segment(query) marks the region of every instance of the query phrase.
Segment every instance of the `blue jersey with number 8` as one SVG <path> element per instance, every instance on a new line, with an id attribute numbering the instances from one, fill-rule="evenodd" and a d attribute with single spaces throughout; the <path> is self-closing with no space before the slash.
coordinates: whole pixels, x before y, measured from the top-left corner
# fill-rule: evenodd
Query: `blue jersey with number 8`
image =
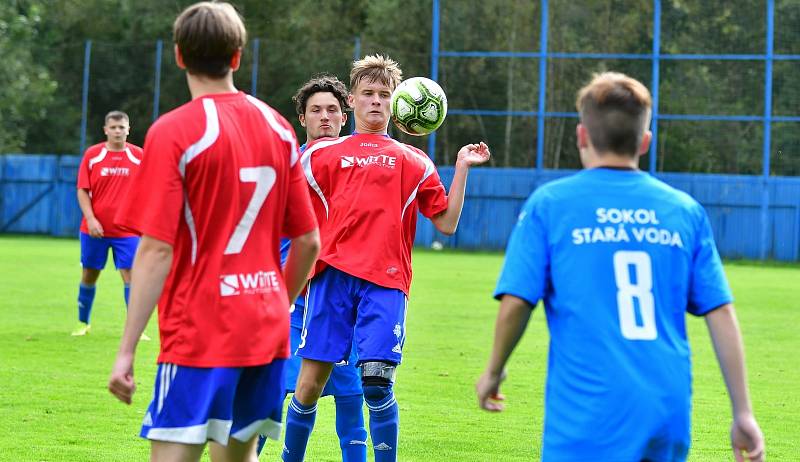
<path id="1" fill-rule="evenodd" d="M 522 298 L 532 305 L 543 299 L 551 338 L 547 374 L 543 461 L 639 461 L 645 459 L 664 461 L 684 461 L 688 453 L 691 392 L 690 352 L 686 334 L 685 312 L 700 316 L 732 300 L 706 213 L 694 199 L 643 172 L 602 168 L 586 170 L 539 187 L 526 202 L 511 236 L 495 295 L 498 299 L 507 294 Z"/>

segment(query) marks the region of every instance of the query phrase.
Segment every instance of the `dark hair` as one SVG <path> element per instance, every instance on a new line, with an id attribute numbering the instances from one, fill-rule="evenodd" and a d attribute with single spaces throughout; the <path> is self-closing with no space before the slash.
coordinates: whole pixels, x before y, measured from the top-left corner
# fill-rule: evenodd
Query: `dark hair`
<path id="1" fill-rule="evenodd" d="M 348 109 L 347 98 L 348 93 L 344 83 L 334 76 L 322 74 L 314 77 L 301 86 L 292 98 L 298 115 L 304 114 L 308 99 L 316 93 L 327 92 L 333 94 L 340 104 L 343 113 Z"/>
<path id="2" fill-rule="evenodd" d="M 235 53 L 243 47 L 246 41 L 246 31 L 241 18 L 232 5 L 221 2 L 200 2 L 186 8 L 176 19 L 173 26 L 173 38 L 178 47 L 188 72 L 216 78 L 224 77 L 230 70 L 230 63 Z"/>
<path id="3" fill-rule="evenodd" d="M 104 119 L 104 123 L 107 124 L 110 119 L 119 120 L 124 120 L 129 121 L 129 117 L 125 112 L 117 110 L 112 110 L 106 114 Z"/>
<path id="4" fill-rule="evenodd" d="M 593 80 L 579 91 L 576 104 L 582 124 L 587 128 L 592 145 L 598 153 L 609 152 L 632 157 L 636 155 L 649 122 L 651 106 L 651 97 L 647 88 L 640 82 L 624 74 L 612 72 L 607 72 L 593 76 Z"/>

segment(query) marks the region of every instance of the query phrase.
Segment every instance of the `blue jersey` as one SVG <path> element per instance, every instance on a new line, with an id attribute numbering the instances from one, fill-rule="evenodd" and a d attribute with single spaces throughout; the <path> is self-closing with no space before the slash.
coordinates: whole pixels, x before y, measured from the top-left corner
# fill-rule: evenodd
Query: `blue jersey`
<path id="1" fill-rule="evenodd" d="M 543 461 L 638 461 L 644 459 L 664 461 L 684 461 L 688 452 L 691 391 L 690 352 L 686 334 L 685 311 L 698 316 L 733 301 L 704 209 L 691 197 L 642 172 L 602 168 L 586 170 L 538 188 L 526 202 L 508 244 L 504 266 L 495 293 L 496 299 L 510 293 L 534 305 L 543 299 L 550 336 L 545 405 Z"/>

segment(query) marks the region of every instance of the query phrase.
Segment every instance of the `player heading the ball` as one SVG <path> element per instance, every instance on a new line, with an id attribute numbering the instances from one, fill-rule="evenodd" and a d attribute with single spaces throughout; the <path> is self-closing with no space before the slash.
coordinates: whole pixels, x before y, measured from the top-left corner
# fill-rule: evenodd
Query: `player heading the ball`
<path id="1" fill-rule="evenodd" d="M 325 138 L 310 143 L 302 155 L 301 160 L 320 227 L 322 250 L 308 289 L 306 314 L 297 355 L 303 358 L 296 389 L 287 413 L 287 429 L 283 461 L 301 461 L 314 423 L 317 402 L 334 364 L 347 359 L 353 343 L 357 351 L 365 402 L 369 410 L 369 427 L 376 462 L 397 461 L 399 424 L 397 403 L 393 391 L 396 368 L 401 362 L 406 333 L 405 324 L 407 303 L 411 280 L 411 254 L 418 212 L 430 218 L 439 231 L 450 235 L 456 231 L 463 205 L 467 174 L 470 167 L 486 162 L 491 154 L 484 143 L 468 144 L 459 150 L 452 184 L 448 195 L 431 160 L 423 151 L 390 138 L 387 133 L 390 117 L 390 96 L 401 79 L 400 65 L 385 56 L 371 55 L 354 62 L 350 75 L 349 103 L 353 110 L 356 133 L 336 139 Z"/>

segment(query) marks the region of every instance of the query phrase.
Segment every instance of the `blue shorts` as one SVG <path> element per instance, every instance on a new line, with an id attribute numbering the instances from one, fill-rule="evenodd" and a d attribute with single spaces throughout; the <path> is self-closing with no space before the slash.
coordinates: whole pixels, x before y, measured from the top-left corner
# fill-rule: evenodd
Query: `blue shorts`
<path id="1" fill-rule="evenodd" d="M 102 270 L 105 266 L 108 256 L 109 247 L 113 250 L 113 257 L 116 269 L 128 269 L 132 268 L 133 261 L 140 238 L 135 236 L 131 237 L 113 238 L 94 238 L 85 233 L 80 232 L 81 260 L 82 266 L 86 268 Z"/>
<path id="2" fill-rule="evenodd" d="M 189 444 L 204 444 L 210 439 L 226 446 L 230 437 L 245 443 L 256 435 L 261 434 L 277 440 L 281 430 L 282 407 L 284 398 L 283 382 L 284 360 L 280 359 L 263 366 L 231 368 L 196 368 L 165 363 L 159 364 L 155 382 L 155 390 L 153 399 L 144 418 L 140 436 L 152 440 Z"/>
<path id="3" fill-rule="evenodd" d="M 358 395 L 363 394 L 359 369 L 355 367 L 358 358 L 355 349 L 351 347 L 351 352 L 347 362 L 336 363 L 333 368 L 330 376 L 324 388 L 321 396 L 339 396 Z M 287 393 L 294 393 L 297 381 L 301 364 L 301 357 L 294 355 L 287 360 L 285 371 L 285 388 Z M 290 332 L 291 346 L 292 352 L 296 351 L 300 341 L 302 329 L 301 327 L 292 326 Z M 295 305 L 295 312 L 303 310 L 304 307 Z"/>
<path id="4" fill-rule="evenodd" d="M 383 287 L 351 275 L 330 266 L 309 281 L 306 311 L 300 342 L 296 354 L 301 357 L 325 362 L 338 363 L 348 358 L 354 344 L 359 358 L 357 365 L 369 361 L 384 361 L 400 365 L 405 337 L 405 323 L 407 298 L 401 290 Z"/>

